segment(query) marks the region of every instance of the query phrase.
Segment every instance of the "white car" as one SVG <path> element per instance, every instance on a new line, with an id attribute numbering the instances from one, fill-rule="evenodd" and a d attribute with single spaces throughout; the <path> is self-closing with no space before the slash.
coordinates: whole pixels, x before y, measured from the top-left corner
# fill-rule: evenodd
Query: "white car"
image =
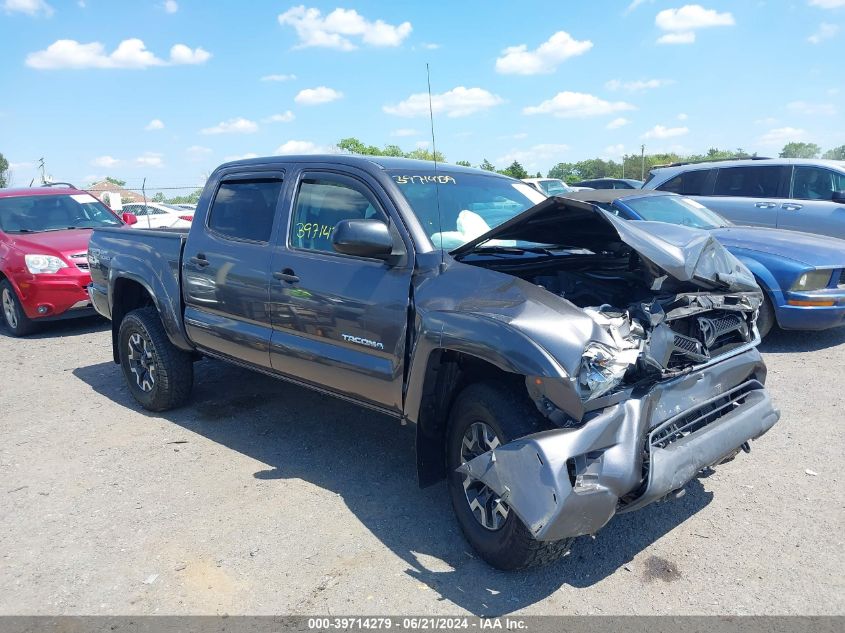
<path id="1" fill-rule="evenodd" d="M 528 184 L 541 193 L 548 196 L 564 195 L 571 192 L 590 190 L 588 187 L 575 187 L 568 185 L 559 179 L 549 178 L 527 178 L 522 181 Z"/>
<path id="2" fill-rule="evenodd" d="M 139 221 L 132 228 L 190 228 L 193 217 L 193 212 L 176 206 L 163 203 L 148 202 L 146 203 L 126 203 L 122 205 L 122 211 L 134 214 Z"/>

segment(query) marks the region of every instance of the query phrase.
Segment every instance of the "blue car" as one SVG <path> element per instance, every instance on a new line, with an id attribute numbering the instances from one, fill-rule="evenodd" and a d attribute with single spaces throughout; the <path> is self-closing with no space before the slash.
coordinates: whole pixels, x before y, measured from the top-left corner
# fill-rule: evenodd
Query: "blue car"
<path id="1" fill-rule="evenodd" d="M 566 197 L 592 203 L 624 219 L 667 222 L 709 230 L 714 237 L 753 272 L 766 297 L 758 318 L 758 326 L 761 336 L 765 336 L 776 325 L 787 330 L 819 330 L 845 324 L 845 240 L 813 234 L 772 228 L 737 226 L 693 199 L 668 192 L 644 191 L 598 190 L 566 194 Z"/>

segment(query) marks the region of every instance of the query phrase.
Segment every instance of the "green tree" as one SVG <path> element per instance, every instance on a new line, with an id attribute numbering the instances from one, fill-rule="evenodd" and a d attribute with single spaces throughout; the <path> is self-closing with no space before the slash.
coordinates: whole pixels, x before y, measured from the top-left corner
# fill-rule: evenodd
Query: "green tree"
<path id="1" fill-rule="evenodd" d="M 108 176 L 107 175 L 106 180 L 106 181 L 119 187 L 123 187 L 126 185 L 126 181 L 115 178 Z"/>
<path id="2" fill-rule="evenodd" d="M 528 178 L 529 176 L 528 172 L 524 168 L 518 161 L 514 160 L 512 164 L 503 170 L 502 169 L 499 173 L 518 179 Z"/>
<path id="3" fill-rule="evenodd" d="M 488 171 L 496 171 L 495 166 L 491 163 L 485 158 L 481 164 L 479 165 L 480 169 Z"/>
<path id="4" fill-rule="evenodd" d="M 470 162 L 464 160 L 460 160 L 455 162 L 455 164 L 459 166 L 470 167 L 472 166 Z"/>
<path id="5" fill-rule="evenodd" d="M 424 148 L 418 148 L 404 155 L 407 158 L 430 161 L 445 162 L 445 156 L 440 152 L 433 153 L 429 150 Z"/>
<path id="6" fill-rule="evenodd" d="M 6 158 L 0 152 L 0 188 L 4 188 L 8 186 L 10 178 L 9 173 L 9 164 Z"/>
<path id="7" fill-rule="evenodd" d="M 816 143 L 792 142 L 785 145 L 779 155 L 782 158 L 817 158 L 821 152 L 821 148 Z"/>
<path id="8" fill-rule="evenodd" d="M 397 157 L 404 157 L 404 152 L 400 147 L 396 145 L 386 145 L 383 151 L 382 155 L 386 156 Z"/>
<path id="9" fill-rule="evenodd" d="M 343 138 L 337 143 L 337 147 L 342 150 L 353 154 L 368 155 L 381 155 L 382 151 L 378 147 L 364 144 L 364 143 L 355 137 Z"/>
<path id="10" fill-rule="evenodd" d="M 845 160 L 845 145 L 840 146 L 829 150 L 823 154 L 822 158 L 834 160 Z"/>
<path id="11" fill-rule="evenodd" d="M 187 195 L 177 196 L 166 199 L 165 202 L 172 204 L 197 204 L 200 196 L 202 192 L 202 189 L 198 189 L 193 192 Z"/>
<path id="12" fill-rule="evenodd" d="M 152 201 L 157 203 L 161 203 L 165 202 L 165 198 L 164 193 L 160 191 L 156 193 L 152 199 Z"/>

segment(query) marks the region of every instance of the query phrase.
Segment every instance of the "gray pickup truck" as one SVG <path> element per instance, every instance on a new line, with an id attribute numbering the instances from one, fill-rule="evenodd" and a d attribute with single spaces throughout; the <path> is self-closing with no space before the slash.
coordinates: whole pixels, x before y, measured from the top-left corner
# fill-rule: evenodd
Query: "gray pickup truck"
<path id="1" fill-rule="evenodd" d="M 194 360 L 213 356 L 354 402 L 416 426 L 416 458 L 421 486 L 446 478 L 457 520 L 471 545 L 495 568 L 514 569 L 550 561 L 564 554 L 575 536 L 595 533 L 617 513 L 633 510 L 678 491 L 701 471 L 731 459 L 769 429 L 780 417 L 764 387 L 766 368 L 756 347 L 759 340 L 755 320 L 762 296 L 749 271 L 706 233 L 668 224 L 624 222 L 588 203 L 544 196 L 524 183 L 490 172 L 427 162 L 353 156 L 294 156 L 237 161 L 220 166 L 208 180 L 189 231 L 96 229 L 90 243 L 91 300 L 98 311 L 112 320 L 113 353 L 136 400 L 148 410 L 163 411 L 187 402 L 194 378 Z"/>

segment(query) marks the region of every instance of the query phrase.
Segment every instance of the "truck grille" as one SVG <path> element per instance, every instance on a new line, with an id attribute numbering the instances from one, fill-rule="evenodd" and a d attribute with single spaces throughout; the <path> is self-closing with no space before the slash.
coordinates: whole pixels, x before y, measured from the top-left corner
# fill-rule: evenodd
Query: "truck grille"
<path id="1" fill-rule="evenodd" d="M 717 397 L 716 397 L 662 423 L 650 435 L 650 446 L 657 448 L 666 448 L 673 443 L 695 432 L 700 430 L 739 407 L 744 403 L 749 393 L 762 387 L 756 380 L 750 380 Z"/>

